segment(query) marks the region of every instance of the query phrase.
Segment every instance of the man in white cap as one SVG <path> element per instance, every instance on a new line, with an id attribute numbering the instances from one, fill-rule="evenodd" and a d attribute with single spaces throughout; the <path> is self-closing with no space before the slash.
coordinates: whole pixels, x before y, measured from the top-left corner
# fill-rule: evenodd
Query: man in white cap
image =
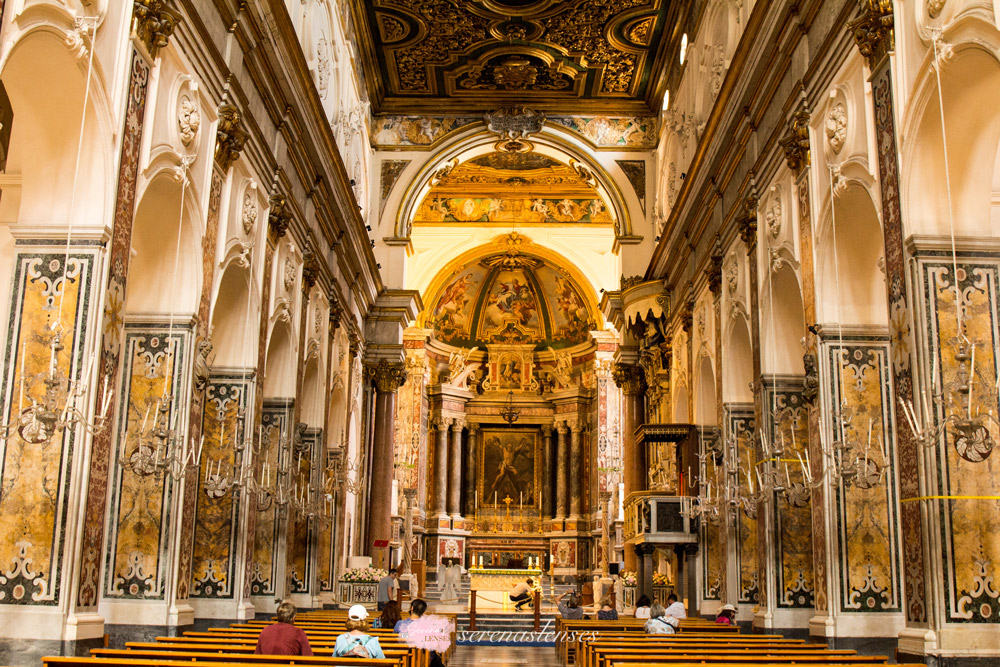
<path id="1" fill-rule="evenodd" d="M 384 659 L 385 656 L 377 638 L 367 634 L 368 628 L 368 611 L 363 605 L 354 605 L 348 611 L 348 620 L 345 625 L 347 631 L 337 637 L 334 649 L 334 655 L 338 657 L 354 657 Z"/>

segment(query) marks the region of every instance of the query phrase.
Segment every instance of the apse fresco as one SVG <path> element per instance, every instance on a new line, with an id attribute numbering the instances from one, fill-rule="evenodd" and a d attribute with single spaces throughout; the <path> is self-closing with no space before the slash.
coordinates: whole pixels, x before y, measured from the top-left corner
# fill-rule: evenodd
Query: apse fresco
<path id="1" fill-rule="evenodd" d="M 593 311 L 576 282 L 563 271 L 538 258 L 495 256 L 458 269 L 448 280 L 433 303 L 428 324 L 434 328 L 439 339 L 452 345 L 471 346 L 489 343 L 536 343 L 541 347 L 563 347 L 585 342 L 589 331 L 596 327 Z"/>

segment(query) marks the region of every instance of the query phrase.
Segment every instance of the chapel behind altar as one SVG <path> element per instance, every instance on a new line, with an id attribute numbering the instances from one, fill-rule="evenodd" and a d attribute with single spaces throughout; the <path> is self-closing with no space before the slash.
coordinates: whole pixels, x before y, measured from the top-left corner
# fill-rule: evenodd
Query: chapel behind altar
<path id="1" fill-rule="evenodd" d="M 1000 455 L 1000 166 L 1000 0 L 391 0 L 0 0 L 0 530 L 0 663 L 36 665 L 41 655 L 81 655 L 102 644 L 263 617 L 288 598 L 305 611 L 374 603 L 381 569 L 398 568 L 414 594 L 456 614 L 511 612 L 510 589 L 530 576 L 549 615 L 569 590 L 631 614 L 639 597 L 679 596 L 689 616 L 710 618 L 730 604 L 743 631 L 806 638 L 944 667 L 1000 660 Z"/>

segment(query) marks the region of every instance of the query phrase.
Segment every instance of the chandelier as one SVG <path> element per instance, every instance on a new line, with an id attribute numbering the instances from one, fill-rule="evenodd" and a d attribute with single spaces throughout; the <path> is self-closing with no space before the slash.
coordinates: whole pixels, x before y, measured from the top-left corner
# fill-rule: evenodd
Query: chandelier
<path id="1" fill-rule="evenodd" d="M 504 405 L 500 410 L 500 415 L 502 419 L 510 425 L 517 421 L 520 415 L 520 409 L 514 406 L 514 394 L 511 390 Z"/>

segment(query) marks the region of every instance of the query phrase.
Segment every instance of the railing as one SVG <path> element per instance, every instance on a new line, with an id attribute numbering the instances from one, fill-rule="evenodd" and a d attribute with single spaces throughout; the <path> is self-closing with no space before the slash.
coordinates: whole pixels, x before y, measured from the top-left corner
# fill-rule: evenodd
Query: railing
<path id="1" fill-rule="evenodd" d="M 541 628 L 541 592 L 536 589 L 533 593 L 533 628 L 535 632 L 539 632 Z M 477 590 L 470 590 L 470 616 L 468 629 L 473 632 L 477 630 Z"/>
<path id="2" fill-rule="evenodd" d="M 698 520 L 689 518 L 685 515 L 692 500 L 690 497 L 665 495 L 649 491 L 631 493 L 626 500 L 624 510 L 624 538 L 626 542 L 678 543 L 697 542 Z"/>

